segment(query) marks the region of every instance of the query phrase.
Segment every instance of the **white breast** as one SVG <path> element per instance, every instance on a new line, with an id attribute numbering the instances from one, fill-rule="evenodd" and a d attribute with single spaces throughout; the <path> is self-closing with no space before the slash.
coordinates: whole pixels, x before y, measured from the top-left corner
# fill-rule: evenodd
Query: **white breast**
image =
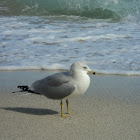
<path id="1" fill-rule="evenodd" d="M 88 89 L 90 82 L 90 77 L 86 74 L 82 75 L 81 76 L 76 78 L 74 82 L 77 87 L 77 88 L 73 93 L 66 97 L 66 99 L 72 98 L 83 94 L 83 92 L 84 94 L 87 89 Z"/>

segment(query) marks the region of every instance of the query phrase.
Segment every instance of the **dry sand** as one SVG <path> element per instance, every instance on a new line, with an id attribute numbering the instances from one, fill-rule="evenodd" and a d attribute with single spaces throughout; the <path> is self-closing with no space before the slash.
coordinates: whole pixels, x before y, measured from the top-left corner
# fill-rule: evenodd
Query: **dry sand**
<path id="1" fill-rule="evenodd" d="M 60 101 L 47 99 L 46 97 L 38 95 L 24 95 L 20 93 L 13 94 L 10 92 L 17 90 L 16 87 L 19 84 L 29 84 L 30 82 L 48 75 L 52 73 L 48 71 L 14 71 L 12 72 L 0 72 L 0 140 L 140 140 L 140 77 L 112 76 L 96 75 L 98 76 L 91 76 L 91 83 L 90 87 L 86 93 L 81 97 L 70 100 L 70 111 L 74 114 L 67 118 L 60 118 Z M 66 106 L 64 103 L 64 112 L 66 112 Z"/>

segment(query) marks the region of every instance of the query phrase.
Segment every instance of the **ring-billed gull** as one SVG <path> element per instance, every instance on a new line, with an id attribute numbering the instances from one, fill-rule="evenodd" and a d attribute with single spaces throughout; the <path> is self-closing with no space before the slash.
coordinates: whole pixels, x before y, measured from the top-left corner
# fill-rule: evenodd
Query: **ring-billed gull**
<path id="1" fill-rule="evenodd" d="M 90 78 L 88 75 L 89 73 L 95 75 L 95 72 L 90 70 L 90 68 L 85 64 L 80 62 L 76 62 L 71 65 L 70 71 L 66 72 L 57 73 L 49 76 L 43 79 L 35 81 L 31 85 L 27 86 L 18 86 L 18 88 L 23 89 L 20 91 L 25 92 L 29 92 L 46 96 L 47 98 L 61 100 L 61 116 L 64 117 L 68 117 L 63 114 L 63 104 L 62 100 L 65 99 L 66 99 L 67 109 L 67 113 L 70 114 L 69 109 L 68 103 L 68 99 L 69 99 L 82 94 L 88 89 L 90 82 Z"/>

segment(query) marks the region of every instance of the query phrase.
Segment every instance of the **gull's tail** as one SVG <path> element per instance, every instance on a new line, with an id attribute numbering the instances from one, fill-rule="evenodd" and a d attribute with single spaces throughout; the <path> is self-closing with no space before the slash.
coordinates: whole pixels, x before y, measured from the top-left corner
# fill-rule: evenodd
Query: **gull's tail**
<path id="1" fill-rule="evenodd" d="M 23 85 L 19 85 L 19 86 L 16 87 L 20 89 L 21 89 L 21 90 L 13 92 L 12 93 L 22 92 L 26 92 L 31 93 L 40 94 L 38 93 L 33 92 L 35 91 L 30 90 L 28 86 Z"/>
<path id="2" fill-rule="evenodd" d="M 21 90 L 13 92 L 11 93 L 24 92 L 29 92 L 29 87 L 24 85 L 23 86 L 20 85 L 16 87 L 20 89 L 21 89 Z"/>
<path id="3" fill-rule="evenodd" d="M 28 92 L 29 91 L 29 87 L 28 86 L 24 86 L 23 84 L 23 86 L 20 85 L 16 87 L 20 89 L 21 89 L 22 92 L 26 92 L 27 91 Z"/>

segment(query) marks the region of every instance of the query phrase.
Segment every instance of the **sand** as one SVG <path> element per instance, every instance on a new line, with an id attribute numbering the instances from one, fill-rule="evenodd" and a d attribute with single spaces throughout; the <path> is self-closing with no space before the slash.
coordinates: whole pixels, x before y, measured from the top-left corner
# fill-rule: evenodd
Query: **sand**
<path id="1" fill-rule="evenodd" d="M 46 97 L 38 95 L 25 95 L 22 93 L 11 93 L 16 90 L 16 86 L 20 84 L 24 84 L 28 85 L 33 81 L 48 75 L 55 71 L 4 71 L 0 73 L 0 140 L 139 140 L 140 138 L 140 77 L 130 76 L 109 76 L 101 75 L 91 76 L 91 84 L 89 88 L 85 94 L 77 98 L 69 100 L 70 104 L 70 110 L 73 114 L 66 118 L 60 118 L 60 101 L 47 99 Z M 66 113 L 66 106 L 64 102 L 64 113 Z"/>

